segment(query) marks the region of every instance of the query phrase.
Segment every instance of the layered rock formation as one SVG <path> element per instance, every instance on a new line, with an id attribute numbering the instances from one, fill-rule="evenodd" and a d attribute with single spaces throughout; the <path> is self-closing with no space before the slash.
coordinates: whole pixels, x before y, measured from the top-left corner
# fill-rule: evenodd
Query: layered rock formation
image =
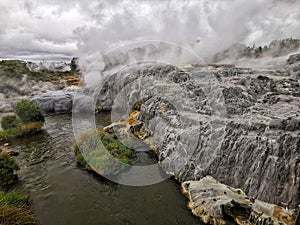
<path id="1" fill-rule="evenodd" d="M 137 108 L 141 110 L 140 120 L 136 126 L 147 125 L 152 132 L 154 143 L 157 147 L 159 160 L 164 169 L 181 181 L 199 180 L 205 176 L 211 175 L 225 184 L 243 189 L 250 197 L 292 208 L 296 208 L 300 200 L 300 111 L 300 90 L 299 81 L 285 71 L 256 71 L 249 69 L 242 69 L 231 67 L 214 66 L 206 67 L 194 65 L 190 67 L 179 69 L 169 66 L 158 65 L 154 66 L 148 66 L 125 70 L 110 77 L 100 92 L 98 102 L 105 110 L 111 110 L 114 99 L 118 98 L 118 93 L 122 92 L 123 100 L 129 104 L 121 106 L 128 112 L 132 109 Z M 134 85 L 130 88 L 120 90 L 127 85 Z"/>

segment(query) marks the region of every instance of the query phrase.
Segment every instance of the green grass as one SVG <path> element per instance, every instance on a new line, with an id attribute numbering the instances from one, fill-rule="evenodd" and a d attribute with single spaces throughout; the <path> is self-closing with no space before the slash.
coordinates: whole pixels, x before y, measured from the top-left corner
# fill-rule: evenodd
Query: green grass
<path id="1" fill-rule="evenodd" d="M 74 148 L 77 163 L 88 170 L 95 170 L 98 172 L 102 172 L 102 174 L 116 175 L 124 169 L 124 165 L 117 163 L 116 160 L 123 163 L 127 164 L 131 164 L 135 160 L 135 156 L 132 150 L 119 142 L 115 136 L 104 132 L 105 131 L 100 131 L 81 135 L 80 146 L 83 151 L 81 153 L 77 144 Z M 97 143 L 100 139 L 105 149 L 101 149 L 101 147 Z M 108 151 L 113 158 L 112 158 L 107 154 L 107 150 Z"/>
<path id="2" fill-rule="evenodd" d="M 25 194 L 19 191 L 14 190 L 12 191 L 6 192 L 0 191 L 0 206 L 7 205 L 19 206 L 23 206 L 28 205 L 28 196 Z"/>
<path id="3" fill-rule="evenodd" d="M 0 131 L 0 139 L 4 139 L 11 138 L 15 137 L 20 136 L 23 134 L 22 130 L 21 130 L 17 128 L 12 128 L 8 129 Z"/>
<path id="4" fill-rule="evenodd" d="M 0 191 L 0 225 L 34 225 L 38 224 L 37 220 L 33 213 L 30 209 L 29 202 L 29 197 L 25 194 L 17 190 L 12 190 L 8 191 Z M 10 156 L 6 153 L 0 153 L 0 190 L 9 190 L 8 187 L 11 188 L 11 184 L 14 184 L 15 177 L 13 172 L 19 168 L 14 158 Z"/>
<path id="5" fill-rule="evenodd" d="M 22 136 L 26 134 L 30 134 L 40 130 L 43 126 L 43 123 L 41 122 L 31 122 L 27 123 L 20 123 L 18 126 L 18 128 L 10 128 L 5 130 L 1 130 L 0 133 L 0 139 L 6 139 L 18 137 Z"/>
<path id="6" fill-rule="evenodd" d="M 13 190 L 8 192 L 0 191 L 0 224 L 3 225 L 34 225 L 38 224 L 36 217 L 30 209 L 29 204 L 29 197 L 25 194 L 21 192 L 16 190 Z"/>

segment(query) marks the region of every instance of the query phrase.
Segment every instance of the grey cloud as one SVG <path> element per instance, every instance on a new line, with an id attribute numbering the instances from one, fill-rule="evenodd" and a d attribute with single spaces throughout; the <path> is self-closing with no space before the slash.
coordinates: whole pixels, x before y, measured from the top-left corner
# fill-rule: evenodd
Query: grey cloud
<path id="1" fill-rule="evenodd" d="M 274 39 L 289 37 L 300 37 L 300 13 L 298 9 L 300 5 L 300 0 L 255 0 L 251 1 L 241 0 L 163 0 L 92 0 L 88 1 L 82 0 L 43 0 L 39 1 L 31 0 L 1 0 L 0 5 L 0 57 L 19 57 L 25 55 L 49 56 L 56 57 L 78 55 L 84 57 L 86 54 L 105 51 L 113 47 L 137 40 L 157 39 L 184 44 L 200 39 L 200 43 L 194 49 L 201 55 L 207 55 L 221 50 L 237 42 L 243 42 L 248 44 L 259 43 L 265 44 Z"/>

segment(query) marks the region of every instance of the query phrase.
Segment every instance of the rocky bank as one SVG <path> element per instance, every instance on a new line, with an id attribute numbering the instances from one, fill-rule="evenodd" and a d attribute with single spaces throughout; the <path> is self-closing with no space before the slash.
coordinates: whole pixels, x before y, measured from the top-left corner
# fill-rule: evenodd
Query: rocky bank
<path id="1" fill-rule="evenodd" d="M 33 100 L 37 103 L 47 112 L 70 112 L 72 107 L 70 107 L 74 93 L 77 91 L 77 87 L 82 85 L 83 81 L 81 78 L 81 74 L 77 68 L 77 61 L 72 60 L 73 64 L 62 62 L 42 62 L 38 63 L 15 60 L 2 60 L 0 63 L 0 77 L 1 81 L 0 88 L 0 113 L 7 113 L 12 112 L 16 103 L 22 99 L 26 99 Z"/>
<path id="2" fill-rule="evenodd" d="M 134 84 L 136 89 L 127 88 L 123 94 L 127 99 L 127 112 L 136 107 L 141 110 L 140 119 L 136 126 L 141 127 L 145 124 L 152 132 L 160 163 L 168 173 L 173 174 L 180 182 L 195 180 L 199 180 L 209 174 L 222 183 L 244 190 L 247 195 L 253 198 L 291 208 L 296 208 L 300 202 L 300 84 L 296 76 L 284 69 L 278 71 L 242 69 L 231 66 L 206 66 L 194 65 L 180 69 L 169 66 L 158 65 L 154 66 L 148 65 L 141 69 L 129 69 L 114 75 L 108 79 L 101 92 L 98 102 L 104 109 L 110 110 L 114 99 L 123 87 L 138 79 L 140 85 Z M 151 85 L 146 86 L 151 90 L 147 95 L 143 86 L 143 80 L 146 76 Z M 136 97 L 138 95 L 145 96 L 142 100 Z M 135 106 L 132 102 L 139 102 Z"/>

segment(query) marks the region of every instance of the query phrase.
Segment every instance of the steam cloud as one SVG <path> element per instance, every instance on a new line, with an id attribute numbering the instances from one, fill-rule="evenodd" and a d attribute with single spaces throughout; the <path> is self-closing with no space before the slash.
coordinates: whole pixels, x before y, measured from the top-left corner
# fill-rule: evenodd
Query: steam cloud
<path id="1" fill-rule="evenodd" d="M 103 54 L 107 51 L 113 48 L 137 41 L 146 40 L 159 40 L 171 42 L 186 46 L 192 49 L 202 58 L 208 58 L 219 52 L 224 50 L 236 43 L 244 43 L 250 45 L 255 43 L 262 44 L 266 44 L 273 40 L 288 37 L 299 37 L 300 33 L 300 24 L 298 23 L 300 16 L 300 11 L 293 11 L 300 3 L 300 1 L 256 0 L 252 1 L 240 0 L 218 0 L 214 1 L 204 0 L 185 0 L 181 1 L 169 0 L 162 1 L 156 0 L 119 0 L 112 3 L 107 1 L 103 1 L 95 6 L 98 10 L 94 11 L 93 17 L 95 24 L 90 27 L 86 26 L 78 28 L 75 33 L 78 37 L 78 52 L 82 59 L 88 59 L 87 62 L 93 58 L 92 55 L 96 55 Z M 272 59 L 267 63 L 272 65 Z M 93 83 L 92 75 L 89 80 Z M 87 12 L 92 8 L 86 8 Z"/>
<path id="2" fill-rule="evenodd" d="M 82 27 L 77 29 L 76 33 L 79 38 L 79 52 L 85 53 L 91 53 L 97 51 L 105 51 L 110 48 L 129 42 L 148 39 L 161 40 L 168 41 L 191 46 L 202 56 L 210 55 L 221 51 L 238 42 L 249 44 L 260 43 L 265 44 L 274 39 L 289 37 L 299 37 L 300 33 L 300 24 L 298 23 L 300 16 L 300 11 L 293 11 L 300 5 L 300 1 L 256 0 L 252 1 L 240 0 L 218 0 L 214 1 L 204 0 L 185 0 L 181 1 L 167 0 L 163 1 L 135 0 L 130 1 L 124 0 L 119 0 L 112 3 L 105 1 L 98 5 L 99 11 L 93 15 L 96 25 L 91 27 Z M 198 44 L 195 40 L 199 40 Z"/>

